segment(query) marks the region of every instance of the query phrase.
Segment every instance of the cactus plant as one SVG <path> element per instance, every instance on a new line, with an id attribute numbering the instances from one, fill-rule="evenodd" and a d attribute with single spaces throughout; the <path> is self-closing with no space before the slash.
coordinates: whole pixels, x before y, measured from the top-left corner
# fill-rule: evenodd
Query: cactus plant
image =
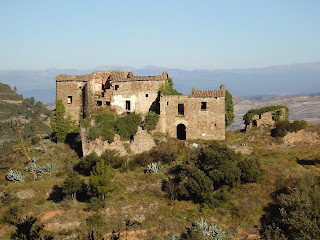
<path id="1" fill-rule="evenodd" d="M 160 163 L 150 163 L 147 167 L 147 168 L 146 172 L 151 173 L 158 173 L 161 169 Z"/>
<path id="2" fill-rule="evenodd" d="M 8 180 L 14 182 L 23 182 L 25 181 L 25 177 L 21 174 L 22 173 L 16 170 L 10 169 L 9 170 L 9 171 L 6 177 L 7 179 Z"/>

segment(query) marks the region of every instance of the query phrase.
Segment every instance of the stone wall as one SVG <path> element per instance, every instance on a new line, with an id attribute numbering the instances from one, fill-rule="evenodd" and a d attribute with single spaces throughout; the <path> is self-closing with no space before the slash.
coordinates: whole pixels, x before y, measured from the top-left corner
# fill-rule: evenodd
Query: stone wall
<path id="1" fill-rule="evenodd" d="M 177 128 L 179 124 L 183 124 L 186 129 L 186 139 L 194 139 L 217 140 L 225 140 L 225 97 L 209 98 L 196 98 L 188 96 L 178 95 L 176 96 L 161 96 L 160 101 L 160 122 L 158 128 L 160 131 L 168 134 L 173 137 L 177 137 Z M 178 104 L 184 104 L 184 115 L 179 114 L 178 109 Z M 201 104 L 205 102 L 206 104 L 206 109 L 201 109 Z"/>
<path id="2" fill-rule="evenodd" d="M 154 147 L 155 145 L 154 141 L 151 135 L 147 131 L 143 130 L 139 127 L 133 141 L 121 141 L 120 136 L 117 134 L 115 135 L 114 142 L 110 143 L 104 141 L 99 138 L 94 141 L 90 141 L 87 136 L 86 130 L 83 127 L 81 130 L 81 136 L 82 144 L 83 156 L 86 156 L 93 152 L 100 156 L 106 149 L 115 150 L 119 151 L 120 155 L 135 154 L 141 153 L 145 151 L 148 151 Z"/>
<path id="3" fill-rule="evenodd" d="M 78 121 L 82 118 L 83 114 L 83 88 L 86 83 L 87 82 L 81 81 L 56 81 L 56 100 L 60 99 L 63 103 L 66 108 L 66 113 L 71 115 L 72 119 L 76 121 Z"/>

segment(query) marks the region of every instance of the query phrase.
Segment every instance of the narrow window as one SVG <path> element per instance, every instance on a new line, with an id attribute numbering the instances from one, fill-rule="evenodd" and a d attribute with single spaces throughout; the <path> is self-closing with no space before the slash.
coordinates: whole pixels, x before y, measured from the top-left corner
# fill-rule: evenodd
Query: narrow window
<path id="1" fill-rule="evenodd" d="M 178 114 L 180 115 L 184 115 L 184 104 L 178 104 Z"/>
<path id="2" fill-rule="evenodd" d="M 72 103 L 72 96 L 68 96 L 67 103 L 70 104 Z"/>
<path id="3" fill-rule="evenodd" d="M 145 97 L 148 97 L 148 94 L 146 94 Z"/>
<path id="4" fill-rule="evenodd" d="M 126 110 L 129 110 L 130 112 L 130 101 L 126 101 Z"/>
<path id="5" fill-rule="evenodd" d="M 201 110 L 206 110 L 207 109 L 207 105 L 206 102 L 201 102 Z"/>
<path id="6" fill-rule="evenodd" d="M 118 90 L 119 89 L 119 85 L 115 85 L 115 90 Z"/>
<path id="7" fill-rule="evenodd" d="M 97 105 L 100 106 L 102 106 L 102 101 L 97 101 Z"/>
<path id="8" fill-rule="evenodd" d="M 106 105 L 109 106 L 110 106 L 110 101 L 106 101 Z"/>
<path id="9" fill-rule="evenodd" d="M 169 105 L 169 102 L 167 102 L 167 105 Z"/>

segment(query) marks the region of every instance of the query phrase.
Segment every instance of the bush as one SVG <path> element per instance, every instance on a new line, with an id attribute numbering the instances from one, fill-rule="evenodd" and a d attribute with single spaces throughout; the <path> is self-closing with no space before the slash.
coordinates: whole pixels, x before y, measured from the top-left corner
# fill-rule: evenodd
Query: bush
<path id="1" fill-rule="evenodd" d="M 200 170 L 194 167 L 186 167 L 176 166 L 171 172 L 174 176 L 174 181 L 178 188 L 178 198 L 181 200 L 191 200 L 195 203 L 205 204 L 212 207 L 213 201 L 213 190 L 214 190 L 212 182 L 209 177 L 208 177 Z"/>
<path id="2" fill-rule="evenodd" d="M 76 167 L 79 172 L 84 175 L 89 176 L 91 171 L 93 170 L 93 168 L 96 164 L 96 163 L 100 161 L 100 156 L 99 158 L 95 152 L 91 152 L 91 153 L 83 158 L 82 158 L 77 167 Z"/>
<path id="3" fill-rule="evenodd" d="M 156 127 L 158 123 L 160 117 L 161 116 L 156 113 L 152 111 L 150 111 L 146 116 L 144 121 L 143 124 L 143 129 L 147 130 L 148 131 L 155 130 Z"/>
<path id="4" fill-rule="evenodd" d="M 296 179 L 287 179 L 290 181 L 286 181 L 286 186 L 276 192 L 275 203 L 270 205 L 267 209 L 267 214 L 261 218 L 261 223 L 262 227 L 260 232 L 263 239 L 319 239 L 320 233 L 320 220 L 319 207 L 320 189 L 314 179 L 307 178 L 302 180 Z"/>
<path id="5" fill-rule="evenodd" d="M 82 191 L 84 187 L 84 181 L 80 179 L 79 175 L 76 172 L 72 171 L 67 176 L 62 185 L 63 193 L 67 195 L 71 195 L 71 196 L 74 201 L 77 200 L 77 196 L 76 198 L 77 193 L 83 192 Z"/>
<path id="6" fill-rule="evenodd" d="M 207 146 L 202 148 L 198 153 L 195 160 L 196 162 L 196 166 L 204 172 L 213 182 L 215 188 L 218 188 L 224 185 L 228 185 L 232 186 L 240 183 L 241 172 L 236 163 L 242 160 L 241 154 L 237 153 L 233 150 L 225 146 L 215 142 Z"/>
<path id="7" fill-rule="evenodd" d="M 106 164 L 110 165 L 111 167 L 116 169 L 124 167 L 126 163 L 126 157 L 124 157 L 120 156 L 119 152 L 115 150 L 110 150 L 108 149 L 104 151 L 101 156 L 100 159 L 104 160 Z"/>
<path id="8" fill-rule="evenodd" d="M 307 127 L 308 123 L 305 121 L 303 120 L 299 121 L 297 120 L 291 123 L 288 121 L 281 121 L 276 124 L 276 128 L 271 130 L 271 136 L 276 137 L 284 137 L 289 132 L 296 132 Z"/>
<path id="9" fill-rule="evenodd" d="M 119 135 L 123 137 L 128 140 L 132 140 L 137 131 L 137 129 L 141 122 L 141 116 L 137 114 L 133 113 L 131 113 L 124 117 L 122 117 L 117 119 L 115 123 L 115 129 Z"/>
<path id="10" fill-rule="evenodd" d="M 240 178 L 242 183 L 254 183 L 259 181 L 262 177 L 262 169 L 259 160 L 255 159 L 244 159 L 238 163 L 238 166 L 241 171 L 241 176 Z"/>
<path id="11" fill-rule="evenodd" d="M 98 137 L 99 139 L 100 133 L 100 129 L 96 127 L 92 127 L 89 129 L 89 133 L 88 135 L 89 139 L 93 141 L 97 139 Z"/>

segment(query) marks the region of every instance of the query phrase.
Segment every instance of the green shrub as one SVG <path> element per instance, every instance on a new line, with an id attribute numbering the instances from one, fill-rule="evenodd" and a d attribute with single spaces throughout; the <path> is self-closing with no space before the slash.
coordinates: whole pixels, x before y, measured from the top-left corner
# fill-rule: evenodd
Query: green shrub
<path id="1" fill-rule="evenodd" d="M 238 167 L 240 168 L 241 172 L 241 176 L 240 178 L 242 183 L 254 183 L 259 181 L 262 177 L 262 169 L 259 160 L 255 159 L 244 159 L 238 163 Z"/>
<path id="2" fill-rule="evenodd" d="M 97 139 L 98 137 L 99 139 L 100 133 L 100 129 L 96 127 L 92 127 L 89 129 L 89 133 L 88 135 L 89 139 L 93 141 Z"/>
<path id="3" fill-rule="evenodd" d="M 176 166 L 172 171 L 174 175 L 174 180 L 178 187 L 178 198 L 182 200 L 191 200 L 195 203 L 205 204 L 212 207 L 213 201 L 213 184 L 209 177 L 208 177 L 200 170 L 194 167 L 185 166 L 187 167 Z"/>
<path id="4" fill-rule="evenodd" d="M 107 149 L 102 154 L 100 158 L 100 162 L 102 160 L 106 161 L 104 162 L 109 165 L 113 168 L 117 169 L 123 167 L 126 163 L 126 157 L 120 156 L 120 154 L 119 152 L 115 150 L 111 150 Z"/>
<path id="5" fill-rule="evenodd" d="M 143 128 L 148 131 L 155 130 L 156 127 L 158 123 L 160 117 L 161 116 L 156 113 L 152 111 L 150 111 L 146 116 L 144 121 L 143 124 Z"/>
<path id="6" fill-rule="evenodd" d="M 103 140 L 108 141 L 110 143 L 114 142 L 114 138 L 115 134 L 113 131 L 108 129 L 109 128 L 103 127 L 101 131 L 101 135 Z"/>
<path id="7" fill-rule="evenodd" d="M 307 127 L 308 123 L 305 121 L 303 120 L 299 121 L 297 120 L 291 123 L 288 121 L 281 121 L 276 124 L 276 128 L 271 130 L 271 136 L 276 137 L 284 137 L 289 132 L 296 132 Z"/>
<path id="8" fill-rule="evenodd" d="M 198 153 L 195 160 L 198 167 L 209 176 L 213 183 L 215 188 L 218 188 L 224 185 L 228 185 L 232 186 L 240 183 L 241 172 L 236 163 L 242 159 L 241 154 L 237 153 L 233 150 L 225 146 L 215 142 L 207 146 L 202 148 Z"/>
<path id="9" fill-rule="evenodd" d="M 92 171 L 94 166 L 95 166 L 98 161 L 100 161 L 100 157 L 94 152 L 91 152 L 91 153 L 80 160 L 77 167 L 76 167 L 79 172 L 84 175 L 89 176 L 91 171 Z"/>
<path id="10" fill-rule="evenodd" d="M 139 114 L 133 113 L 128 114 L 128 115 L 117 119 L 115 123 L 115 129 L 119 135 L 123 137 L 128 140 L 132 140 L 137 131 L 137 129 L 141 122 L 141 117 Z"/>
<path id="11" fill-rule="evenodd" d="M 313 187 L 309 187 L 307 191 L 298 188 L 288 189 L 286 193 L 281 193 L 276 199 L 275 203 L 267 214 L 261 218 L 262 224 L 261 234 L 263 239 L 267 239 L 271 240 L 276 239 L 319 239 L 320 233 L 320 220 L 319 209 L 315 206 L 320 196 L 319 186 Z"/>

